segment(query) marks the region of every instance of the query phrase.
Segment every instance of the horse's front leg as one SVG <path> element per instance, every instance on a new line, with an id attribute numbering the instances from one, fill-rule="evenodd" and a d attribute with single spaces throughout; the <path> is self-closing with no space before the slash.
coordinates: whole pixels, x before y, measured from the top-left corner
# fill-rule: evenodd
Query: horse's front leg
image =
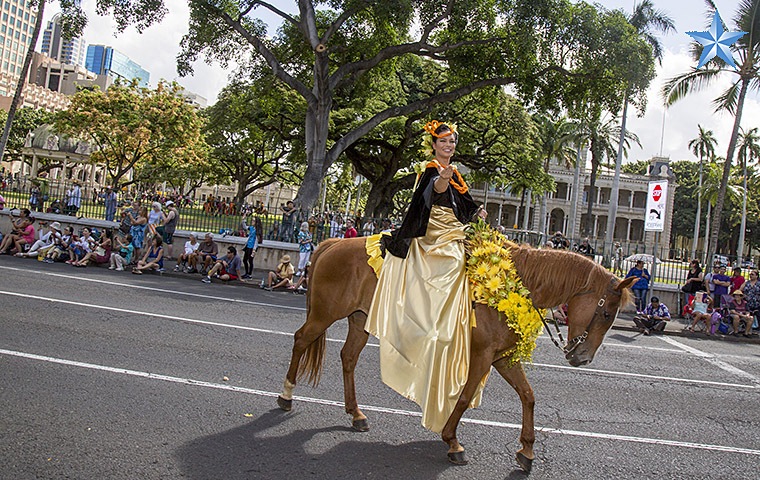
<path id="1" fill-rule="evenodd" d="M 451 462 L 458 465 L 463 465 L 467 464 L 464 452 L 464 448 L 458 441 L 456 434 L 456 430 L 463 414 L 469 406 L 482 379 L 489 369 L 493 358 L 493 352 L 488 352 L 482 351 L 476 352 L 473 347 L 470 354 L 470 363 L 468 377 L 467 381 L 451 414 L 441 433 L 443 441 L 449 445 L 448 457 Z"/>
<path id="2" fill-rule="evenodd" d="M 352 424 L 354 429 L 361 432 L 365 432 L 369 430 L 367 418 L 360 410 L 356 399 L 354 371 L 360 354 L 367 342 L 368 338 L 368 334 L 364 329 L 366 322 L 367 315 L 362 312 L 355 312 L 348 317 L 349 323 L 349 330 L 346 342 L 341 351 L 341 358 L 343 370 L 345 410 L 348 414 L 352 415 Z"/>
<path id="3" fill-rule="evenodd" d="M 520 437 L 520 441 L 522 445 L 522 449 L 517 452 L 516 458 L 521 467 L 524 471 L 530 473 L 534 456 L 533 445 L 535 440 L 534 421 L 534 405 L 535 401 L 533 391 L 527 379 L 521 363 L 518 362 L 510 366 L 507 358 L 504 358 L 494 363 L 494 367 L 518 394 L 522 404 L 522 427 Z"/>

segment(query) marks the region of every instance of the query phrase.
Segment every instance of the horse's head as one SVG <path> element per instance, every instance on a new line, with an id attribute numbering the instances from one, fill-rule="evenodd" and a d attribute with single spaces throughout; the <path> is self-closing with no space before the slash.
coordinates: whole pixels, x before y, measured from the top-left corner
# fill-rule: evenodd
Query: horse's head
<path id="1" fill-rule="evenodd" d="M 630 301 L 631 295 L 626 289 L 638 280 L 635 276 L 620 281 L 613 275 L 605 292 L 600 294 L 593 291 L 583 292 L 572 297 L 568 303 L 568 342 L 565 348 L 565 357 L 572 366 L 578 366 L 585 365 L 591 362 L 606 333 L 611 327 L 620 307 Z"/>

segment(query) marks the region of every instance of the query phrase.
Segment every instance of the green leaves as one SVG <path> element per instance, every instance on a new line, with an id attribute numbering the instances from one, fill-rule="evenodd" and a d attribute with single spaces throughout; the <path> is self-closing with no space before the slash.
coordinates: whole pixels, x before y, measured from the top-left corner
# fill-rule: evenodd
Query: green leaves
<path id="1" fill-rule="evenodd" d="M 206 146 L 201 136 L 201 121 L 195 108 L 186 103 L 181 95 L 181 87 L 175 83 L 160 83 L 156 89 L 138 88 L 135 81 L 127 85 L 115 83 L 105 93 L 97 89 L 79 91 L 73 98 L 69 109 L 58 113 L 56 117 L 55 126 L 58 131 L 83 139 L 88 139 L 97 149 L 91 155 L 92 161 L 104 163 L 115 186 L 130 169 L 135 168 L 136 181 L 140 181 L 141 169 L 151 172 L 149 182 L 163 181 L 157 175 L 169 175 L 174 166 L 193 164 L 202 160 L 206 154 Z"/>

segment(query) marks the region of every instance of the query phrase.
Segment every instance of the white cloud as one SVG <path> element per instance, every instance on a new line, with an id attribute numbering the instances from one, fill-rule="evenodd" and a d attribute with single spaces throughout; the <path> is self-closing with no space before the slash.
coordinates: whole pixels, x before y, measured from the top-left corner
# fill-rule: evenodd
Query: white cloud
<path id="1" fill-rule="evenodd" d="M 663 145 L 662 154 L 674 160 L 697 160 L 688 148 L 689 141 L 697 136 L 698 130 L 697 125 L 712 130 L 718 143 L 716 150 L 720 156 L 725 156 L 734 122 L 734 117 L 726 112 L 715 112 L 712 101 L 727 89 L 736 78 L 734 74 L 724 73 L 709 87 L 697 93 L 692 93 L 667 109 L 665 117 L 664 137 L 662 133 L 663 103 L 660 91 L 664 82 L 668 79 L 688 71 L 696 64 L 685 49 L 676 53 L 666 50 L 661 67 L 658 67 L 657 76 L 649 88 L 647 111 L 643 117 L 629 116 L 628 128 L 639 136 L 643 148 L 634 145 L 629 151 L 629 161 L 647 159 L 660 153 L 661 139 Z M 747 96 L 741 124 L 745 129 L 760 125 L 760 112 L 757 94 Z"/>

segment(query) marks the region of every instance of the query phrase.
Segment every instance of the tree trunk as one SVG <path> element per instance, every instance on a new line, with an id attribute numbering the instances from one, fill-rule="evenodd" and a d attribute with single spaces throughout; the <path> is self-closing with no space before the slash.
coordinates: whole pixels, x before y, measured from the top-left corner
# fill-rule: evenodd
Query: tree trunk
<path id="1" fill-rule="evenodd" d="M 738 139 L 739 128 L 741 120 L 745 99 L 749 84 L 749 79 L 743 79 L 737 102 L 735 121 L 727 153 L 718 196 L 714 210 L 709 243 L 709 259 L 717 251 L 722 212 L 725 200 L 730 173 L 731 165 Z"/>
<path id="2" fill-rule="evenodd" d="M 545 241 L 544 235 L 547 234 L 547 223 L 546 218 L 549 193 L 544 193 L 541 199 L 540 210 L 539 225 L 538 229 L 541 235 L 539 245 L 543 245 Z M 548 174 L 550 160 L 551 159 L 547 158 L 544 165 L 545 166 L 545 170 Z"/>
<path id="3" fill-rule="evenodd" d="M 577 237 L 576 225 L 577 213 L 580 190 L 581 153 L 582 149 L 580 143 L 577 147 L 576 163 L 574 171 L 571 204 L 571 210 L 569 218 L 569 228 L 567 232 L 564 232 L 571 240 Z"/>
<path id="4" fill-rule="evenodd" d="M 605 237 L 604 254 L 608 260 L 612 255 L 612 249 L 614 238 L 615 223 L 616 221 L 619 196 L 620 175 L 623 156 L 623 150 L 626 132 L 626 128 L 628 101 L 628 92 L 626 91 L 624 99 L 624 105 L 622 113 L 621 128 L 618 149 L 616 157 L 615 170 L 610 198 L 610 204 L 608 212 L 607 229 Z"/>
<path id="5" fill-rule="evenodd" d="M 697 212 L 696 210 L 691 256 L 692 260 L 696 258 L 696 253 L 700 231 L 701 215 L 702 186 L 703 178 L 703 159 L 700 154 L 699 170 L 698 185 L 698 197 Z"/>
<path id="6" fill-rule="evenodd" d="M 15 117 L 16 112 L 20 105 L 24 87 L 33 56 L 35 47 L 41 30 L 42 20 L 44 12 L 45 0 L 37 0 L 39 3 L 31 40 L 27 50 L 21 73 L 19 78 L 12 102 L 10 106 L 6 123 L 0 141 L 0 161 L 2 161 L 4 156 L 13 121 Z"/>
<path id="7" fill-rule="evenodd" d="M 747 215 L 747 160 L 745 157 L 743 164 L 743 190 L 742 213 L 739 234 L 738 239 L 737 254 L 738 266 L 742 266 L 744 251 L 745 235 Z"/>

